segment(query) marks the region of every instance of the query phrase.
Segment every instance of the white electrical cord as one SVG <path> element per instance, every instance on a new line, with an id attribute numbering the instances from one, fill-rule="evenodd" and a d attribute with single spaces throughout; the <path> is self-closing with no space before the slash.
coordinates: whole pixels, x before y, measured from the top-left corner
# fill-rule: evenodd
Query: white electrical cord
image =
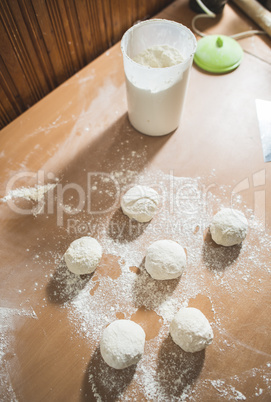
<path id="1" fill-rule="evenodd" d="M 203 18 L 214 18 L 217 16 L 210 10 L 209 10 L 201 0 L 196 0 L 196 1 L 200 7 L 206 14 L 200 14 L 195 16 L 192 20 L 192 28 L 195 33 L 202 37 L 208 36 L 196 28 L 195 23 L 198 19 Z M 244 37 L 256 34 L 266 34 L 266 32 L 257 30 L 249 30 L 251 31 L 246 31 L 238 34 L 230 35 L 230 37 L 236 39 L 240 39 Z"/>

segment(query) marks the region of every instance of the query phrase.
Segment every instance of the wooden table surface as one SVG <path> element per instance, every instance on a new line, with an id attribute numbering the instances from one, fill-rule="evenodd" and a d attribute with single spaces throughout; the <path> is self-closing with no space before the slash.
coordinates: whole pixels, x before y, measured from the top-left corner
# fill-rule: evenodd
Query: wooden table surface
<path id="1" fill-rule="evenodd" d="M 1 226 L 0 314 L 1 336 L 0 397 L 1 401 L 169 401 L 229 401 L 234 400 L 271 401 L 271 350 L 270 333 L 271 263 L 271 164 L 264 163 L 255 104 L 256 99 L 271 101 L 271 66 L 270 39 L 266 36 L 253 36 L 239 41 L 245 52 L 241 65 L 232 73 L 220 75 L 208 74 L 193 65 L 183 118 L 180 127 L 171 135 L 156 138 L 141 135 L 132 128 L 128 122 L 123 66 L 119 43 L 66 82 L 4 129 L 0 135 L 1 197 L 0 212 Z M 146 333 L 145 355 L 138 365 L 125 370 L 117 371 L 108 367 L 100 357 L 99 342 L 103 330 L 110 322 L 120 318 L 131 319 L 142 325 Z M 170 320 L 179 308 L 187 305 L 199 308 L 208 317 L 214 332 L 214 341 L 205 351 L 193 354 L 185 353 L 174 343 L 168 333 Z M 169 238 L 182 244 L 187 253 L 187 268 L 180 280 L 158 282 L 151 279 L 144 270 L 144 256 L 147 248 L 154 240 Z M 208 227 L 212 216 L 223 206 L 232 206 L 243 211 L 249 220 L 249 234 L 241 247 L 224 248 L 215 245 L 210 238 Z M 158 213 L 149 224 L 137 224 L 128 220 L 120 210 L 120 195 L 135 183 L 150 185 L 161 194 L 161 202 Z M 91 235 L 99 240 L 103 248 L 103 259 L 93 275 L 77 276 L 69 273 L 63 262 L 63 255 L 71 241 L 84 235 Z M 197 25 L 209 33 L 233 34 L 254 27 L 254 23 L 231 5 L 227 5 L 221 17 L 211 22 Z M 186 1 L 178 0 L 157 16 L 175 20 L 190 27 L 193 14 Z M 34 197 L 37 183 L 41 191 L 50 190 L 36 201 L 27 199 L 25 186 Z"/>

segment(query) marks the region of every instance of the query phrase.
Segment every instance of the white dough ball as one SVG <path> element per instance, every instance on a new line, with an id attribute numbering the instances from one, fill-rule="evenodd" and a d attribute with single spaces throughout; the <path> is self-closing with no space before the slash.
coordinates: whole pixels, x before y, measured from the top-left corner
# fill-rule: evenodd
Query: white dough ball
<path id="1" fill-rule="evenodd" d="M 86 236 L 75 240 L 71 243 L 64 256 L 65 261 L 68 268 L 72 273 L 80 275 L 92 273 L 96 268 L 100 261 L 102 256 L 102 248 L 96 239 Z"/>
<path id="2" fill-rule="evenodd" d="M 201 311 L 195 308 L 190 307 L 186 308 L 181 308 L 178 312 L 174 317 L 170 325 L 170 333 L 172 337 L 174 342 L 184 350 L 184 351 L 193 353 L 199 351 L 203 350 L 206 346 L 212 343 L 213 337 L 213 332 L 208 320 Z"/>
<path id="3" fill-rule="evenodd" d="M 106 363 L 111 367 L 118 369 L 123 369 L 137 363 L 141 358 L 144 352 L 145 337 L 145 333 L 141 326 L 132 321 L 121 319 L 113 322 L 107 327 L 105 329 L 102 335 L 100 346 L 101 355 Z"/>
<path id="4" fill-rule="evenodd" d="M 152 278 L 159 280 L 164 280 L 173 279 L 181 276 L 186 266 L 186 255 L 184 250 L 182 246 L 175 242 L 171 240 L 158 240 L 149 246 L 146 253 L 145 264 L 145 268 Z"/>
<path id="5" fill-rule="evenodd" d="M 245 238 L 247 234 L 248 228 L 248 222 L 246 218 L 243 213 L 235 209 L 225 208 L 218 212 L 213 218 L 210 227 L 211 236 L 214 241 L 218 244 L 224 246 L 232 246 L 241 243 Z"/>
<path id="6" fill-rule="evenodd" d="M 134 219 L 139 222 L 146 222 L 150 221 L 153 217 L 158 207 L 159 200 L 159 196 L 157 192 L 153 189 L 146 186 L 137 185 L 133 187 L 126 192 L 122 198 L 121 202 L 121 206 L 123 213 L 129 217 L 130 219 Z"/>

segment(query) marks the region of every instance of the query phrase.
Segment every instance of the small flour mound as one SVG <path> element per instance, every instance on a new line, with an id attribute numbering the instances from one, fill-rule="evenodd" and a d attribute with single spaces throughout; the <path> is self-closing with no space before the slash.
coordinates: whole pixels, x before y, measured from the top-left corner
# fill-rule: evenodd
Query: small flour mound
<path id="1" fill-rule="evenodd" d="M 111 367 L 118 369 L 123 369 L 137 363 L 141 358 L 144 352 L 145 337 L 145 333 L 141 326 L 132 321 L 120 319 L 113 322 L 104 330 L 100 345 L 101 354 L 106 363 Z"/>
<path id="2" fill-rule="evenodd" d="M 17 198 L 22 198 L 26 200 L 37 201 L 42 200 L 44 196 L 48 191 L 52 190 L 56 187 L 57 183 L 49 183 L 51 184 L 43 185 L 38 185 L 34 187 L 22 187 L 9 191 L 9 192 L 6 196 L 1 199 L 2 202 L 7 202 L 10 200 Z"/>
<path id="3" fill-rule="evenodd" d="M 68 268 L 72 273 L 80 275 L 93 273 L 101 259 L 102 255 L 102 248 L 96 239 L 86 236 L 81 238 L 77 239 L 71 243 L 64 256 L 64 258 Z"/>
<path id="4" fill-rule="evenodd" d="M 155 45 L 147 49 L 133 58 L 134 61 L 142 65 L 154 68 L 163 68 L 172 66 L 180 63 L 184 61 L 184 59 L 180 52 L 175 48 L 168 45 Z"/>

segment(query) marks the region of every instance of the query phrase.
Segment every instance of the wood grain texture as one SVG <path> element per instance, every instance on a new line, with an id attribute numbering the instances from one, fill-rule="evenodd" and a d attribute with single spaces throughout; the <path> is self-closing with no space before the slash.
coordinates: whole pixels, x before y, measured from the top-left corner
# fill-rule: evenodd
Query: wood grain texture
<path id="1" fill-rule="evenodd" d="M 259 2 L 255 0 L 233 0 L 234 3 L 242 10 L 256 23 L 271 37 L 271 12 L 266 9 L 263 5 L 259 4 Z"/>
<path id="2" fill-rule="evenodd" d="M 27 109 L 118 41 L 127 28 L 137 21 L 151 17 L 173 1 L 171 0 L 102 0 L 98 1 L 90 0 L 0 0 L 0 35 L 1 39 L 0 56 L 0 128 L 2 128 Z"/>

